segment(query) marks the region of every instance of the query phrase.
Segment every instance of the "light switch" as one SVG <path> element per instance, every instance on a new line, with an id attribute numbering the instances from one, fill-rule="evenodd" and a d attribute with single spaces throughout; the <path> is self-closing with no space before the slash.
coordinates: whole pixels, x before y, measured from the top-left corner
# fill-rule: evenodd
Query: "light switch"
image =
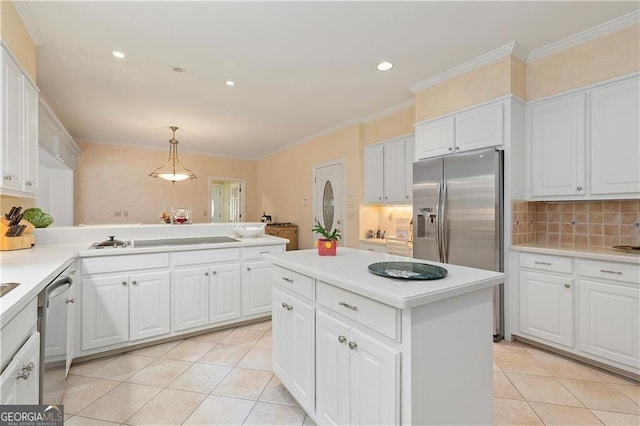
<path id="1" fill-rule="evenodd" d="M 304 199 L 303 197 L 303 206 L 308 206 L 309 204 L 309 199 L 305 197 Z"/>

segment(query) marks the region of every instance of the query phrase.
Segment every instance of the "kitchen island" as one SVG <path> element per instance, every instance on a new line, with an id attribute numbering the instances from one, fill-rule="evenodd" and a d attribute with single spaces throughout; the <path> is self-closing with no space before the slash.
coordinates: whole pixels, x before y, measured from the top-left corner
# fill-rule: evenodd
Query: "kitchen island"
<path id="1" fill-rule="evenodd" d="M 383 277 L 369 273 L 368 266 L 375 262 L 400 261 L 427 262 L 390 255 L 340 247 L 337 256 L 318 256 L 315 250 L 275 253 L 264 256 L 274 264 L 273 315 L 273 371 L 310 416 L 320 424 L 493 424 L 492 389 L 492 287 L 503 282 L 504 273 L 428 262 L 448 269 L 448 274 L 444 279 L 413 281 Z"/>

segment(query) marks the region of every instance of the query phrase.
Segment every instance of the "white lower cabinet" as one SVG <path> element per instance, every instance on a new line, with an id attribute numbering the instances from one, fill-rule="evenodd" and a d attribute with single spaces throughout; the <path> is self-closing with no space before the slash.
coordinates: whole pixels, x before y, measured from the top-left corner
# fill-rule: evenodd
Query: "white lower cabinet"
<path id="1" fill-rule="evenodd" d="M 545 274 L 527 271 L 520 271 L 520 331 L 535 336 L 563 345 L 572 347 L 574 342 L 574 290 L 573 279 L 557 275 Z"/>
<path id="2" fill-rule="evenodd" d="M 168 271 L 136 273 L 101 277 L 83 278 L 82 325 L 82 349 L 86 350 L 170 333 L 170 275 Z"/>
<path id="3" fill-rule="evenodd" d="M 205 325 L 209 322 L 209 267 L 199 267 L 172 271 L 172 301 L 171 299 L 173 331 L 179 331 Z"/>
<path id="4" fill-rule="evenodd" d="M 244 263 L 244 269 L 242 272 L 243 309 L 242 307 L 243 315 L 252 315 L 271 312 L 271 301 L 272 279 L 273 267 L 270 261 L 248 261 Z"/>
<path id="5" fill-rule="evenodd" d="M 34 405 L 39 403 L 39 386 L 40 336 L 38 332 L 34 332 L 15 355 L 11 362 L 9 363 L 0 376 L 0 405 Z"/>
<path id="6" fill-rule="evenodd" d="M 239 262 L 232 264 L 222 264 L 211 267 L 209 300 L 210 316 L 210 323 L 214 323 L 239 318 L 241 314 L 241 266 Z"/>
<path id="7" fill-rule="evenodd" d="M 317 385 L 316 416 L 321 423 L 334 424 L 397 424 L 399 420 L 399 400 L 400 352 L 386 345 L 353 327 L 336 319 L 318 310 L 316 322 L 316 367 Z"/>
<path id="8" fill-rule="evenodd" d="M 273 358 L 272 362 L 273 370 L 287 387 L 303 409 L 309 412 L 313 412 L 315 397 L 315 373 L 314 362 L 315 350 L 314 333 L 315 329 L 314 308 L 296 297 L 288 295 L 274 287 L 273 292 L 272 320 L 274 325 L 273 330 Z"/>
<path id="9" fill-rule="evenodd" d="M 584 279 L 580 279 L 579 284 L 580 334 L 579 350 L 635 367 L 640 366 L 640 288 L 636 288 Z"/>

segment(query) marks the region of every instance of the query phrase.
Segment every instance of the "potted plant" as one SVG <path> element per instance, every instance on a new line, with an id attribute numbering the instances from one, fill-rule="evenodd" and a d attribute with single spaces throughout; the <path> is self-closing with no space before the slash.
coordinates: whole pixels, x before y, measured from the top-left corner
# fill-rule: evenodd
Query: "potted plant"
<path id="1" fill-rule="evenodd" d="M 324 238 L 318 239 L 316 243 L 318 250 L 318 254 L 321 256 L 335 256 L 338 243 L 341 237 L 340 232 L 336 227 L 331 232 L 324 227 L 318 222 L 312 229 L 312 231 L 322 235 Z"/>

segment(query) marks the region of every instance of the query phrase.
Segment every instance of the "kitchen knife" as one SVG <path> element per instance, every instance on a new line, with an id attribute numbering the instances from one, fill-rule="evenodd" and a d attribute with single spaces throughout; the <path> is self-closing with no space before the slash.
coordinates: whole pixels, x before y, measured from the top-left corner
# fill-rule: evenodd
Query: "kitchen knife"
<path id="1" fill-rule="evenodd" d="M 13 226 L 18 225 L 18 223 L 22 220 L 23 214 L 19 213 L 17 214 L 14 214 L 14 216 L 10 223 L 9 222 L 9 226 Z M 20 211 L 20 207 L 18 210 L 18 212 Z"/>
<path id="2" fill-rule="evenodd" d="M 17 207 L 13 206 L 10 211 L 10 212 L 5 214 L 5 218 L 10 221 L 12 218 L 15 211 Z"/>
<path id="3" fill-rule="evenodd" d="M 10 226 L 5 234 L 6 237 L 14 237 L 17 235 L 15 235 L 19 227 L 17 226 Z"/>
<path id="4" fill-rule="evenodd" d="M 25 225 L 17 225 L 18 227 L 18 229 L 15 235 L 16 236 L 21 236 L 24 231 L 25 230 L 27 226 Z"/>

